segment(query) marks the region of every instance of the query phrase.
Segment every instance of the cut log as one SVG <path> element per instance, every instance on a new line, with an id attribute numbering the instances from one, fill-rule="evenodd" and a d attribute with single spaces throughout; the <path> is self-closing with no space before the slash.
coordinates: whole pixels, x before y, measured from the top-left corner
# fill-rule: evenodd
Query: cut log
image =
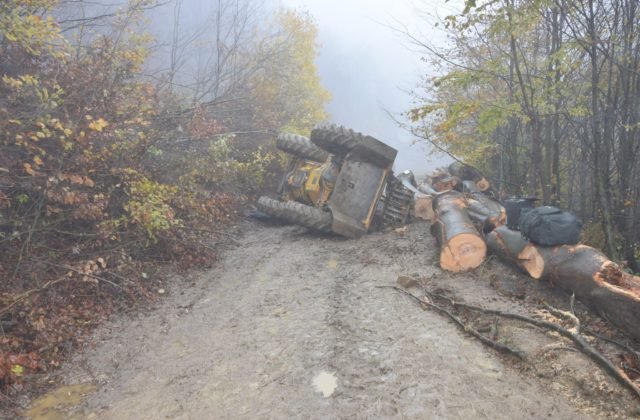
<path id="1" fill-rule="evenodd" d="M 529 261 L 541 259 L 543 263 L 542 267 L 528 263 L 523 265 L 529 269 L 530 274 L 549 281 L 571 294 L 575 293 L 576 298 L 613 324 L 630 334 L 636 339 L 640 339 L 640 280 L 624 273 L 617 264 L 611 261 L 599 251 L 591 247 L 583 245 L 563 245 L 552 247 L 545 247 L 537 246 L 528 249 L 527 255 L 539 255 Z"/>
<path id="2" fill-rule="evenodd" d="M 418 186 L 415 185 L 415 179 L 413 178 L 413 174 L 402 173 L 397 177 L 407 189 L 413 193 L 413 197 L 412 201 L 413 207 L 413 216 L 422 220 L 433 221 L 434 215 L 432 204 L 432 197 L 430 191 L 437 195 L 437 192 L 430 187 L 425 191 L 421 190 Z"/>
<path id="3" fill-rule="evenodd" d="M 468 197 L 468 206 L 467 211 L 471 219 L 479 230 L 486 234 L 498 227 L 506 224 L 506 218 L 504 209 L 497 209 L 488 207 L 474 199 Z"/>
<path id="4" fill-rule="evenodd" d="M 535 245 L 531 243 L 520 234 L 520 232 L 509 229 L 502 225 L 497 227 L 487 234 L 485 238 L 488 246 L 492 253 L 498 256 L 500 259 L 509 263 L 517 268 L 525 274 L 531 275 L 531 271 L 535 272 L 536 268 L 544 266 L 544 262 L 541 256 L 530 250 L 535 249 Z M 534 278 L 539 279 L 540 277 L 531 276 Z"/>
<path id="5" fill-rule="evenodd" d="M 445 169 L 440 168 L 433 172 L 427 179 L 427 183 L 431 185 L 436 192 L 443 192 L 449 190 L 461 190 L 462 186 L 462 181 L 458 176 L 453 176 Z"/>
<path id="6" fill-rule="evenodd" d="M 479 230 L 486 234 L 499 226 L 506 224 L 506 213 L 505 209 L 498 201 L 491 198 L 478 190 L 476 184 L 472 181 L 463 181 L 463 190 L 467 195 L 467 211 L 471 219 Z"/>
<path id="7" fill-rule="evenodd" d="M 462 191 L 465 193 L 472 194 L 481 193 L 480 189 L 477 186 L 473 181 L 469 180 L 463 180 L 462 183 Z"/>
<path id="8" fill-rule="evenodd" d="M 438 191 L 436 191 L 433 187 L 433 186 L 426 182 L 425 182 L 418 184 L 417 189 L 421 192 L 425 194 L 433 196 L 438 195 Z"/>
<path id="9" fill-rule="evenodd" d="M 433 200 L 432 196 L 428 195 L 423 195 L 419 196 L 415 196 L 414 201 L 414 216 L 417 218 L 428 221 L 433 221 L 435 214 L 433 210 Z"/>
<path id="10" fill-rule="evenodd" d="M 453 162 L 448 168 L 450 174 L 459 178 L 464 181 L 471 181 L 475 183 L 477 187 L 480 191 L 487 191 L 490 187 L 490 183 L 483 175 L 478 169 L 470 165 L 463 164 L 459 162 Z"/>
<path id="11" fill-rule="evenodd" d="M 599 251 L 591 247 L 583 245 L 565 245 L 550 247 L 537 246 L 523 239 L 519 233 L 502 226 L 497 228 L 487 236 L 487 243 L 490 249 L 503 260 L 510 262 L 530 275 L 533 279 L 544 279 L 571 294 L 575 294 L 576 298 L 604 318 L 636 339 L 640 339 L 640 279 L 623 272 L 617 264 L 611 261 Z"/>
<path id="12" fill-rule="evenodd" d="M 447 176 L 443 177 L 440 177 L 432 179 L 432 184 L 434 189 L 438 192 L 443 192 L 449 190 L 457 190 L 461 184 L 460 178 L 453 176 Z"/>
<path id="13" fill-rule="evenodd" d="M 433 209 L 435 213 L 435 220 L 431 227 L 431 232 L 435 236 L 440 248 L 440 265 L 442 269 L 454 272 L 466 271 L 477 267 L 482 263 L 486 255 L 486 246 L 482 238 L 472 223 L 465 210 L 466 202 L 463 194 L 451 191 L 433 198 Z"/>

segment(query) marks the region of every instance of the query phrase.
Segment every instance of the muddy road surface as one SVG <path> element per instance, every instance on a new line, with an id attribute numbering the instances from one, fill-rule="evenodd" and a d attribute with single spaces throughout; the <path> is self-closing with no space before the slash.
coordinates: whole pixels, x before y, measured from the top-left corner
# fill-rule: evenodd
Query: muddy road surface
<path id="1" fill-rule="evenodd" d="M 412 224 L 404 231 L 377 232 L 359 240 L 314 235 L 296 226 L 270 226 L 247 221 L 239 246 L 227 251 L 216 268 L 188 281 L 179 278 L 169 284 L 160 306 L 152 312 L 114 320 L 94 334 L 95 347 L 79 353 L 61 372 L 64 384 L 92 384 L 91 392 L 65 411 L 41 410 L 30 415 L 61 414 L 63 418 L 156 419 L 416 418 L 475 419 L 550 418 L 630 418 L 637 414 L 637 406 L 629 395 L 559 337 L 524 326 L 500 324 L 500 340 L 528 352 L 532 360 L 524 363 L 499 355 L 468 336 L 441 315 L 424 310 L 396 290 L 377 287 L 396 285 L 399 275 L 419 279 L 419 286 L 407 289 L 418 296 L 422 286 L 444 288 L 470 302 L 532 314 L 537 308 L 533 301 L 552 292 L 521 277 L 492 260 L 474 273 L 453 275 L 441 272 L 436 264 L 437 249 L 426 224 Z M 495 285 L 507 278 L 509 286 Z"/>

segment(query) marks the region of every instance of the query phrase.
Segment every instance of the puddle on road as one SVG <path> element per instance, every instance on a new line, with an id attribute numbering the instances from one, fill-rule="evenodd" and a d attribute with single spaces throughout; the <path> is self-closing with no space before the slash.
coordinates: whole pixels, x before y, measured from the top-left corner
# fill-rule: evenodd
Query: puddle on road
<path id="1" fill-rule="evenodd" d="M 86 383 L 84 384 L 78 384 L 62 386 L 54 390 L 35 400 L 24 414 L 26 418 L 34 420 L 52 420 L 65 419 L 69 418 L 65 410 L 79 405 L 87 394 L 94 392 L 96 389 L 96 385 Z"/>
<path id="2" fill-rule="evenodd" d="M 326 398 L 332 395 L 337 387 L 337 379 L 335 375 L 326 371 L 322 371 L 314 378 L 313 383 L 317 391 L 323 394 L 324 397 Z"/>

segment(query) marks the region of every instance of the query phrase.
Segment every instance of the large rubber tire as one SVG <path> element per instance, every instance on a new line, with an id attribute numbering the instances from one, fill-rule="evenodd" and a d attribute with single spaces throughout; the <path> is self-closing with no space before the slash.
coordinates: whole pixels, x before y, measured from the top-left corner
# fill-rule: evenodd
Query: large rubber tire
<path id="1" fill-rule="evenodd" d="M 296 202 L 292 201 L 279 201 L 263 196 L 258 199 L 257 206 L 259 210 L 275 218 L 290 222 L 321 232 L 331 232 L 332 216 L 330 212 Z"/>
<path id="2" fill-rule="evenodd" d="M 333 154 L 343 157 L 359 144 L 363 141 L 364 135 L 347 128 L 332 124 L 327 125 L 320 125 L 313 129 L 311 133 L 310 140 L 317 146 Z"/>
<path id="3" fill-rule="evenodd" d="M 321 163 L 326 161 L 329 155 L 327 152 L 321 149 L 314 144 L 306 137 L 288 133 L 283 133 L 277 136 L 276 144 L 277 148 L 287 153 L 303 159 Z"/>

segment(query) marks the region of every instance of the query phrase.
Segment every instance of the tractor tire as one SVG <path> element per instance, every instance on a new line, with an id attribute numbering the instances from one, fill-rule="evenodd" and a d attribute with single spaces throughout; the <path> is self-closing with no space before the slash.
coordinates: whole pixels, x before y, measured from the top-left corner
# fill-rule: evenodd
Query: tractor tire
<path id="1" fill-rule="evenodd" d="M 313 129 L 311 133 L 310 140 L 317 146 L 332 154 L 343 157 L 347 154 L 360 143 L 363 141 L 364 135 L 344 127 L 331 124 L 329 125 L 320 125 Z"/>
<path id="2" fill-rule="evenodd" d="M 277 136 L 276 144 L 277 148 L 287 153 L 306 160 L 322 163 L 326 161 L 329 155 L 327 152 L 321 149 L 311 142 L 308 138 L 293 134 L 283 133 Z"/>
<path id="3" fill-rule="evenodd" d="M 257 208 L 261 211 L 275 218 L 290 222 L 321 232 L 331 232 L 332 220 L 333 222 L 331 213 L 311 206 L 292 201 L 280 201 L 262 196 L 257 203 Z"/>

